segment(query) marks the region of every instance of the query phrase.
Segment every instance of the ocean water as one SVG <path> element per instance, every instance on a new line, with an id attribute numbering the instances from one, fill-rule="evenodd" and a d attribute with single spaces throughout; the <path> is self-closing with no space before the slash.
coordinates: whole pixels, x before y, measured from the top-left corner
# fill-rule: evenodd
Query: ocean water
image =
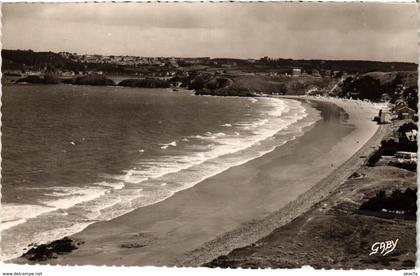
<path id="1" fill-rule="evenodd" d="M 2 105 L 2 261 L 18 256 L 35 244 L 51 241 L 80 231 L 93 222 L 111 219 L 141 207 L 156 203 L 169 197 L 233 166 L 239 165 L 267 153 L 302 134 L 305 127 L 314 123 L 320 116 L 309 116 L 304 106 L 298 101 L 269 98 L 251 98 L 195 96 L 186 91 L 176 92 L 165 89 L 144 89 L 58 85 L 43 86 L 31 85 L 12 85 L 3 88 Z"/>

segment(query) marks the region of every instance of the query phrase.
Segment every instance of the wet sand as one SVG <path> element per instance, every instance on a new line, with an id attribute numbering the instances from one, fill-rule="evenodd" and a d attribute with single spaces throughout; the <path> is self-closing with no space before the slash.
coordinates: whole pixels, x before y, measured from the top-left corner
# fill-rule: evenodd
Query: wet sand
<path id="1" fill-rule="evenodd" d="M 186 265 L 190 266 L 199 265 L 240 246 L 244 246 L 267 235 L 277 227 L 305 212 L 315 203 L 319 201 L 344 180 L 346 173 L 350 173 L 357 162 L 350 163 L 344 172 L 340 171 L 345 162 L 363 147 L 368 148 L 377 143 L 377 139 L 371 139 L 379 128 L 372 120 L 378 109 L 370 105 L 358 105 L 341 101 L 330 103 L 320 100 L 306 102 L 321 111 L 322 119 L 309 128 L 304 135 L 259 158 L 255 159 L 210 178 L 159 203 L 139 209 L 109 221 L 92 224 L 83 231 L 71 237 L 85 242 L 80 248 L 67 255 L 62 255 L 47 262 L 53 264 L 134 265 Z M 322 180 L 338 170 L 339 174 L 322 185 Z M 274 214 L 283 214 L 275 223 L 272 219 Z M 356 161 L 362 158 L 357 156 Z"/>

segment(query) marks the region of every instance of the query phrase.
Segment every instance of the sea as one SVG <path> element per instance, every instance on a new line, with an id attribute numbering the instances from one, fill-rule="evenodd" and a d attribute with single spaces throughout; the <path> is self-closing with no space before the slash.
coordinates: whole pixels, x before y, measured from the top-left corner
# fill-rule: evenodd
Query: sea
<path id="1" fill-rule="evenodd" d="M 302 135 L 306 129 L 320 119 L 320 115 L 308 116 L 308 107 L 299 101 L 274 98 L 264 98 L 195 96 L 192 92 L 184 90 L 129 88 L 62 85 L 22 85 L 4 85 L 2 97 L 2 177 L 1 244 L 3 261 L 17 257 L 35 245 L 52 241 L 79 232 L 92 223 L 111 219 L 142 207 L 160 202 L 183 190 L 191 187 L 210 177 L 259 157 Z"/>

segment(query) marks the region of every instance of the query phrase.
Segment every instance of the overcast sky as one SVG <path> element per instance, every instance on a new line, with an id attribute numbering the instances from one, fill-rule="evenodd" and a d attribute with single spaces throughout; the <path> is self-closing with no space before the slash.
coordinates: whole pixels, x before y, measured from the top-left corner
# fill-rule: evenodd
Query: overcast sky
<path id="1" fill-rule="evenodd" d="M 26 49 L 54 51 L 68 51 L 83 54 L 91 53 L 117 55 L 160 56 L 195 56 L 257 58 L 264 56 L 288 58 L 319 59 L 348 59 L 417 62 L 417 4 L 344 3 L 159 3 L 55 4 L 2 4 L 3 18 L 2 41 L 4 49 Z"/>

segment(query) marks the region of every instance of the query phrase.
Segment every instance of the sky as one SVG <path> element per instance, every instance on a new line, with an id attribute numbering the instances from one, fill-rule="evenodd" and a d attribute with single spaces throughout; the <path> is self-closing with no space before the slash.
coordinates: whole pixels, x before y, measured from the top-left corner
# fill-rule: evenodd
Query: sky
<path id="1" fill-rule="evenodd" d="M 257 3 L 77 3 L 67 4 L 18 3 L 2 4 L 2 43 L 4 49 L 31 49 L 35 51 L 65 51 L 86 54 L 152 56 L 195 57 L 199 56 L 245 58 L 259 58 L 265 56 L 277 58 L 310 59 L 342 59 L 417 62 L 418 58 L 417 45 L 417 4 L 413 3 L 398 4 L 372 3 L 301 3 L 297 2 Z"/>

